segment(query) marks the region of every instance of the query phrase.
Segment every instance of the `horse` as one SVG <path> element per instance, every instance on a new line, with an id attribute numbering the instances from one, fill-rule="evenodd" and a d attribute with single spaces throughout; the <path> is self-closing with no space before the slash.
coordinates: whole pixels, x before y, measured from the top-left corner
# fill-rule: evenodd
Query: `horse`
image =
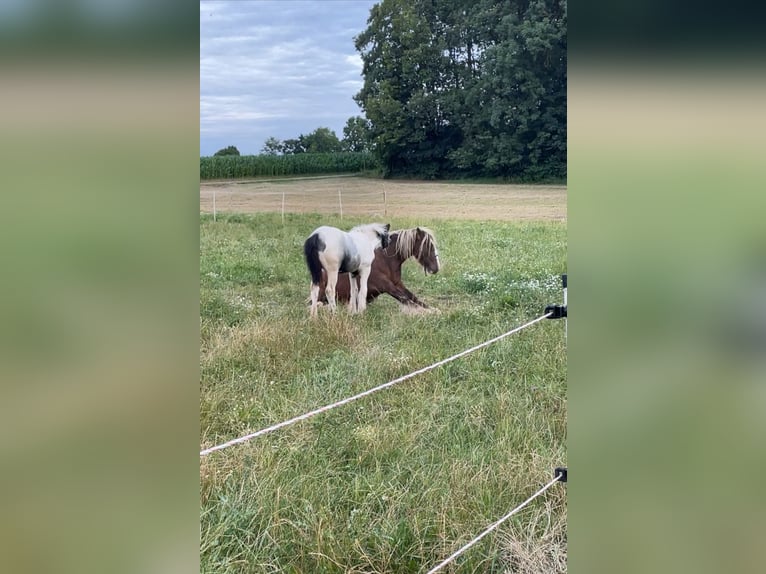
<path id="1" fill-rule="evenodd" d="M 310 293 L 311 302 L 310 317 L 316 317 L 322 271 L 327 275 L 325 293 L 331 312 L 336 313 L 335 291 L 339 273 L 350 273 L 355 280 L 350 282 L 350 308 L 352 313 L 362 312 L 366 309 L 368 279 L 377 248 L 386 248 L 389 243 L 389 234 L 390 224 L 373 223 L 357 226 L 346 232 L 334 227 L 322 226 L 314 230 L 304 243 L 304 255 L 312 279 Z"/>
<path id="2" fill-rule="evenodd" d="M 436 242 L 432 231 L 424 227 L 407 229 L 390 232 L 390 242 L 388 246 L 377 250 L 368 280 L 367 304 L 385 292 L 402 304 L 415 306 L 428 309 L 428 305 L 419 299 L 404 286 L 401 277 L 402 264 L 411 257 L 415 258 L 422 267 L 426 275 L 437 273 L 441 267 Z M 338 278 L 335 290 L 336 298 L 342 302 L 349 302 L 350 298 L 351 285 L 347 276 L 343 275 Z M 326 283 L 326 277 L 323 273 L 320 284 L 320 290 Z M 320 298 L 321 303 L 327 300 Z"/>

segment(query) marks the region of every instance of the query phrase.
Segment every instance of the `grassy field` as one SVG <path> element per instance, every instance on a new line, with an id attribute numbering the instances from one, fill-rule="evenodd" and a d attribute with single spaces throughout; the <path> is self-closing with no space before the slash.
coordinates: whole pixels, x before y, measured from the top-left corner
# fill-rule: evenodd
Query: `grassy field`
<path id="1" fill-rule="evenodd" d="M 390 573 L 426 571 L 529 496 L 552 477 L 553 467 L 566 464 L 566 353 L 562 321 L 543 321 L 486 349 L 358 401 L 252 441 L 204 456 L 200 463 L 200 551 L 202 572 Z M 302 242 L 317 225 L 326 224 L 347 228 L 370 218 L 293 214 L 265 213 L 248 215 L 200 215 L 201 443 L 202 449 L 251 432 L 398 377 L 484 341 L 542 314 L 545 305 L 561 301 L 560 274 L 566 271 L 566 223 L 551 221 L 491 222 L 454 219 L 387 217 L 393 228 L 427 225 L 437 234 L 443 267 L 439 274 L 426 277 L 413 260 L 404 265 L 404 281 L 420 298 L 440 309 L 440 313 L 414 315 L 402 313 L 394 300 L 383 296 L 362 316 L 351 316 L 342 308 L 334 318 L 321 308 L 319 320 L 309 321 L 306 303 L 309 279 L 302 255 Z M 449 572 L 564 572 L 566 568 L 566 487 L 556 486 L 442 571 Z"/>

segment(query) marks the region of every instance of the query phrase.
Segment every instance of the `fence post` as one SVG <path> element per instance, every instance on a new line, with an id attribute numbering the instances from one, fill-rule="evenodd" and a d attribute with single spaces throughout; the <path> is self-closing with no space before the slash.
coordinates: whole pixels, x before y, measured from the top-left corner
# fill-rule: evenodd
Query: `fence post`
<path id="1" fill-rule="evenodd" d="M 338 189 L 338 193 L 340 212 L 340 218 L 342 221 L 343 217 L 342 200 L 341 191 L 342 190 Z"/>
<path id="2" fill-rule="evenodd" d="M 384 198 L 384 217 L 387 217 L 387 193 L 385 189 L 383 190 Z"/>
<path id="3" fill-rule="evenodd" d="M 216 186 L 213 186 L 213 211 L 214 223 L 216 220 Z"/>
<path id="4" fill-rule="evenodd" d="M 563 305 L 548 305 L 545 309 L 546 316 L 551 319 L 556 319 L 565 318 L 565 343 L 567 338 L 567 321 L 568 315 L 567 308 L 567 274 L 562 274 L 563 300 Z"/>
<path id="5" fill-rule="evenodd" d="M 566 309 L 567 305 L 567 274 L 562 274 L 563 296 L 563 304 Z M 567 337 L 567 319 L 565 316 L 565 341 Z"/>
<path id="6" fill-rule="evenodd" d="M 281 211 L 282 219 L 282 224 L 284 225 L 285 204 L 285 193 L 283 190 L 282 195 L 282 207 Z"/>

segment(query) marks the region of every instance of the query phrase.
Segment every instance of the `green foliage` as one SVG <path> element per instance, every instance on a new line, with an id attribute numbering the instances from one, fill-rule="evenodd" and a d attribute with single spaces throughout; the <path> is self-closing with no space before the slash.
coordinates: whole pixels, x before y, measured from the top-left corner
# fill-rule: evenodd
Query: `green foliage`
<path id="1" fill-rule="evenodd" d="M 342 144 L 344 151 L 355 152 L 371 151 L 371 126 L 368 120 L 360 116 L 349 117 L 343 129 L 343 137 Z"/>
<path id="2" fill-rule="evenodd" d="M 266 155 L 276 155 L 281 154 L 290 155 L 306 153 L 317 154 L 321 153 L 325 154 L 343 151 L 365 151 L 361 149 L 346 150 L 341 142 L 333 131 L 326 127 L 321 127 L 306 135 L 302 134 L 297 138 L 286 139 L 281 143 L 277 138 L 271 137 L 267 139 L 261 151 Z"/>
<path id="3" fill-rule="evenodd" d="M 229 146 L 215 152 L 214 156 L 240 156 L 239 150 L 234 146 Z"/>
<path id="4" fill-rule="evenodd" d="M 354 41 L 364 63 L 364 86 L 355 98 L 372 124 L 372 138 L 386 175 L 429 178 L 442 177 L 499 177 L 518 180 L 560 179 L 566 177 L 566 86 L 567 0 L 446 0 L 436 3 L 429 0 L 384 0 L 372 8 L 368 26 Z"/>
<path id="5" fill-rule="evenodd" d="M 553 467 L 566 464 L 566 354 L 562 321 L 545 321 L 476 353 L 348 405 L 200 460 L 200 572 L 424 572 L 549 481 Z M 435 230 L 444 266 L 437 275 L 427 277 L 413 261 L 403 266 L 404 282 L 421 297 L 441 310 L 441 314 L 405 315 L 391 298 L 381 297 L 363 315 L 351 316 L 342 307 L 334 318 L 324 308 L 315 322 L 307 318 L 308 275 L 301 250 L 304 239 L 320 223 L 347 228 L 362 221 L 296 214 L 283 225 L 278 214 L 201 217 L 200 232 L 200 413 L 201 445 L 212 446 L 380 384 L 465 349 L 542 314 L 545 305 L 561 300 L 560 274 L 566 271 L 566 226 L 562 224 L 402 220 L 391 222 L 398 228 L 425 224 Z M 510 522 L 535 541 L 549 523 L 562 524 L 565 514 L 565 490 L 556 486 L 544 495 L 550 510 L 539 499 Z M 510 571 L 512 555 L 502 530 L 459 558 L 460 572 Z M 559 550 L 543 544 L 535 550 L 540 556 Z"/>
<path id="6" fill-rule="evenodd" d="M 302 142 L 305 149 L 306 153 L 332 153 L 341 151 L 342 147 L 341 142 L 333 131 L 326 127 L 321 127 L 307 135 L 301 135 Z"/>
<path id="7" fill-rule="evenodd" d="M 265 155 L 280 155 L 283 151 L 283 146 L 282 142 L 278 139 L 272 136 L 265 141 L 263 146 L 260 152 Z"/>
<path id="8" fill-rule="evenodd" d="M 336 153 L 310 153 L 275 155 L 219 156 L 200 158 L 200 180 L 215 179 L 322 174 L 335 173 L 352 173 L 365 171 L 378 168 L 376 159 L 370 153 L 359 153 L 340 152 Z"/>
<path id="9" fill-rule="evenodd" d="M 282 150 L 284 154 L 288 155 L 292 155 L 306 152 L 305 144 L 303 138 L 305 137 L 301 135 L 297 138 L 292 138 L 284 140 L 282 144 Z"/>

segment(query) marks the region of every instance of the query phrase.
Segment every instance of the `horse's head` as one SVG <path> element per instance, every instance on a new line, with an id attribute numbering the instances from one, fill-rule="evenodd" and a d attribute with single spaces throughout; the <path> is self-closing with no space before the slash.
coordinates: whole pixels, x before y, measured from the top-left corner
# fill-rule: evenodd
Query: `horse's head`
<path id="1" fill-rule="evenodd" d="M 417 260 L 424 269 L 425 274 L 434 274 L 438 272 L 440 268 L 440 262 L 437 248 L 433 234 L 430 230 L 426 228 L 418 227 L 416 231 L 415 244 L 419 246 L 415 254 Z"/>

